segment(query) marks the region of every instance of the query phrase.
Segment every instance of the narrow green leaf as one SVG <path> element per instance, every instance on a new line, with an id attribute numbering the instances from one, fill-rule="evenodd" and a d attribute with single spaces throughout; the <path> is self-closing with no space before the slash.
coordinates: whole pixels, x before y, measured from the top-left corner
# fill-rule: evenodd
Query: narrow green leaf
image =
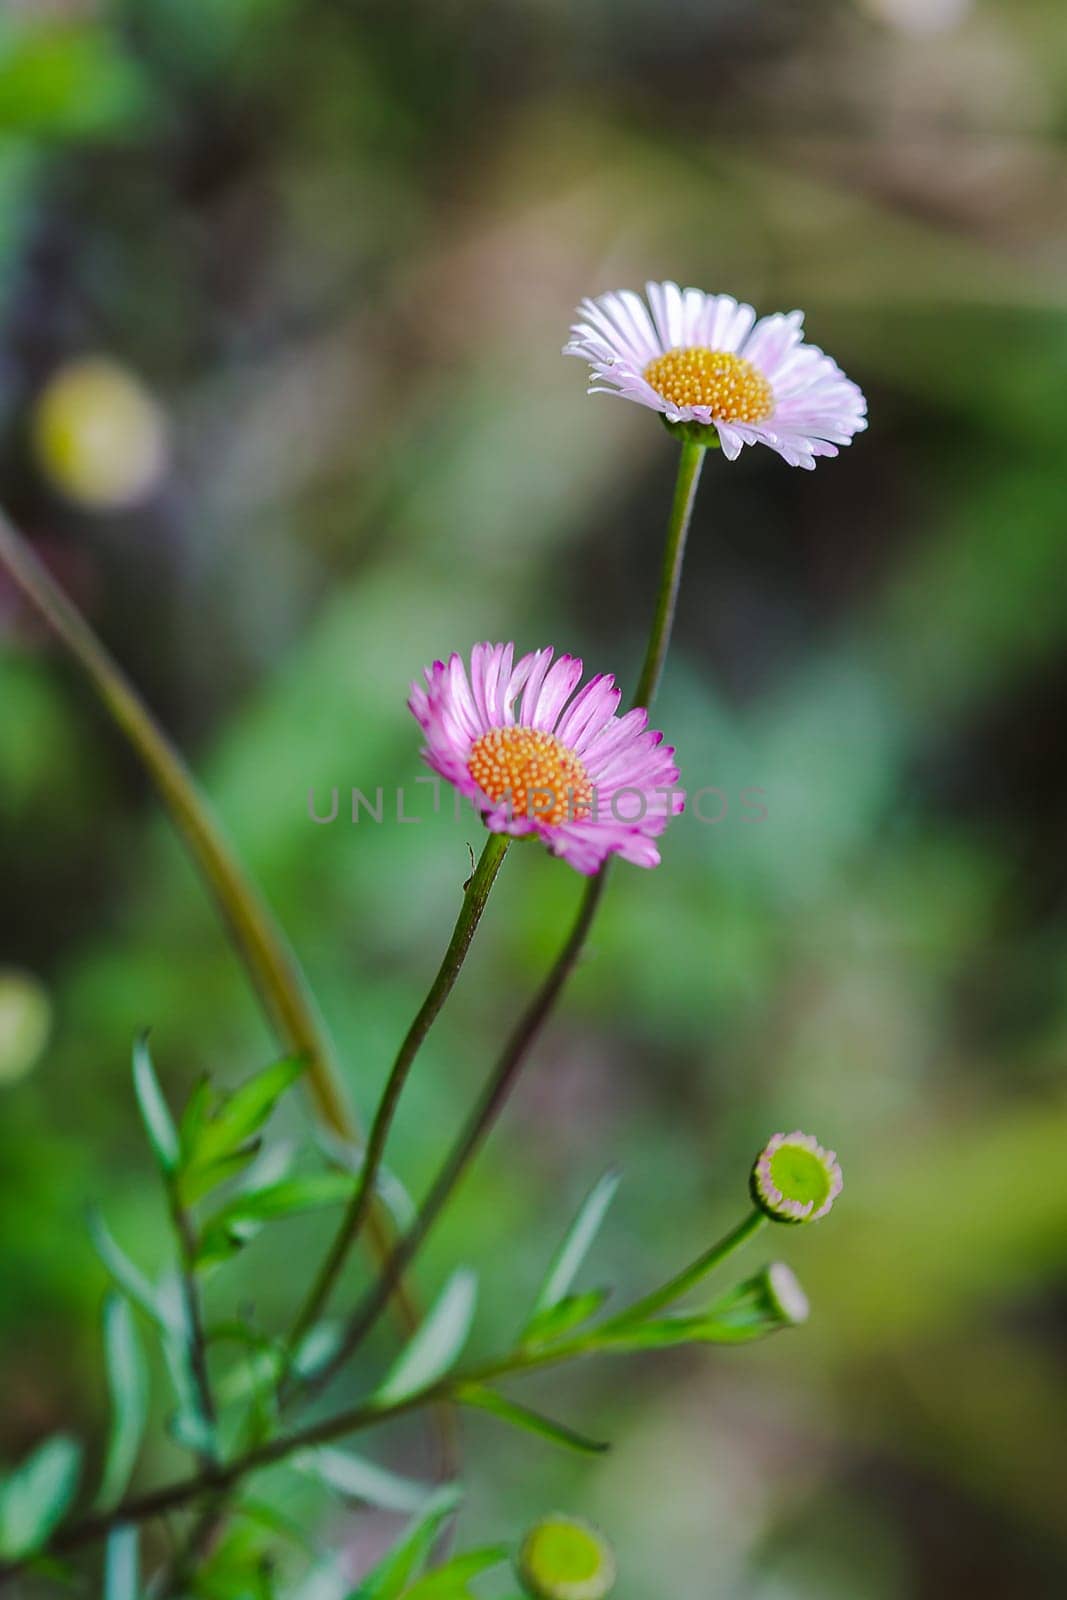
<path id="1" fill-rule="evenodd" d="M 578 1295 L 569 1295 L 533 1318 L 523 1334 L 522 1343 L 526 1346 L 545 1344 L 589 1320 L 603 1305 L 610 1295 L 610 1289 L 597 1289 Z"/>
<path id="2" fill-rule="evenodd" d="M 107 1375 L 111 1401 L 111 1427 L 101 1485 L 96 1502 L 97 1510 L 107 1510 L 117 1503 L 128 1486 L 140 1447 L 147 1416 L 147 1372 L 133 1314 L 127 1301 L 116 1295 L 108 1297 L 104 1310 L 104 1334 Z"/>
<path id="3" fill-rule="evenodd" d="M 419 1515 L 384 1559 L 362 1582 L 353 1600 L 395 1600 L 402 1595 L 413 1576 L 423 1565 L 445 1520 L 452 1514 L 462 1499 L 462 1490 L 456 1483 L 442 1485 L 430 1498 Z"/>
<path id="4" fill-rule="evenodd" d="M 535 1319 L 562 1300 L 568 1293 L 600 1228 L 619 1185 L 620 1174 L 610 1170 L 594 1186 L 585 1199 L 552 1262 L 536 1301 L 533 1314 Z"/>
<path id="5" fill-rule="evenodd" d="M 138 1600 L 139 1586 L 138 1528 L 127 1524 L 120 1524 L 113 1529 L 107 1540 L 105 1561 L 104 1600 Z"/>
<path id="6" fill-rule="evenodd" d="M 331 1552 L 320 1560 L 306 1575 L 292 1596 L 292 1600 L 362 1600 L 371 1593 L 363 1581 L 353 1592 L 351 1579 L 347 1571 L 347 1563 L 337 1552 Z"/>
<path id="7" fill-rule="evenodd" d="M 21 1558 L 41 1548 L 69 1508 L 77 1486 L 82 1456 L 81 1446 L 69 1436 L 56 1435 L 45 1443 L 9 1477 L 0 1493 L 0 1557 L 8 1560 Z"/>
<path id="8" fill-rule="evenodd" d="M 190 1165 L 201 1167 L 210 1166 L 242 1145 L 267 1121 L 280 1099 L 302 1074 L 306 1065 L 305 1056 L 293 1056 L 282 1059 L 247 1081 L 221 1102 L 215 1114 L 200 1129 L 190 1154 Z"/>
<path id="9" fill-rule="evenodd" d="M 260 1152 L 263 1139 L 256 1137 L 230 1154 L 204 1166 L 194 1166 L 183 1171 L 180 1180 L 180 1192 L 183 1203 L 187 1206 L 193 1206 L 211 1192 L 244 1172 Z"/>
<path id="10" fill-rule="evenodd" d="M 284 1356 L 279 1348 L 265 1346 L 258 1350 L 249 1352 L 245 1359 L 241 1361 L 222 1374 L 216 1385 L 217 1400 L 224 1405 L 237 1404 L 273 1389 L 284 1371 Z"/>
<path id="11" fill-rule="evenodd" d="M 201 1456 L 217 1456 L 218 1446 L 211 1423 L 202 1413 L 200 1392 L 193 1375 L 192 1330 L 189 1323 L 186 1297 L 180 1274 L 173 1270 L 163 1276 L 156 1292 L 156 1300 L 165 1323 L 161 1346 L 177 1404 L 177 1413 L 169 1425 L 173 1436 L 186 1447 Z"/>
<path id="12" fill-rule="evenodd" d="M 480 1385 L 465 1385 L 455 1393 L 459 1403 L 483 1410 L 509 1424 L 540 1436 L 556 1444 L 583 1454 L 602 1454 L 611 1447 L 608 1443 L 591 1438 L 534 1410 L 509 1399 L 495 1391 Z"/>
<path id="13" fill-rule="evenodd" d="M 92 1243 L 102 1262 L 118 1288 L 154 1322 L 164 1328 L 175 1326 L 162 1309 L 156 1289 L 151 1282 L 127 1256 L 115 1240 L 99 1212 L 94 1208 L 89 1211 L 88 1225 Z"/>
<path id="14" fill-rule="evenodd" d="M 347 1202 L 352 1195 L 356 1181 L 344 1172 L 322 1172 L 284 1179 L 260 1188 L 243 1190 L 210 1220 L 210 1225 L 220 1222 L 266 1221 Z"/>
<path id="15" fill-rule="evenodd" d="M 511 1553 L 506 1545 L 497 1545 L 466 1552 L 417 1580 L 414 1586 L 405 1591 L 403 1600 L 463 1600 L 472 1593 L 469 1587 L 471 1580 L 508 1561 Z"/>
<path id="16" fill-rule="evenodd" d="M 299 1453 L 292 1458 L 292 1465 L 306 1475 L 313 1478 L 344 1497 L 386 1510 L 411 1514 L 420 1511 L 428 1502 L 434 1492 L 433 1486 L 402 1477 L 352 1452 L 326 1447 Z"/>
<path id="17" fill-rule="evenodd" d="M 339 1350 L 343 1335 L 343 1324 L 337 1320 L 322 1322 L 311 1328 L 300 1343 L 294 1358 L 294 1369 L 304 1380 L 313 1377 Z"/>
<path id="18" fill-rule="evenodd" d="M 163 1172 L 169 1176 L 177 1170 L 182 1157 L 179 1137 L 157 1079 L 148 1046 L 147 1035 L 143 1034 L 135 1042 L 133 1052 L 133 1078 L 136 1096 L 152 1149 Z"/>
<path id="19" fill-rule="evenodd" d="M 292 1148 L 283 1144 L 274 1144 L 264 1152 L 247 1177 L 238 1194 L 209 1221 L 201 1233 L 197 1256 L 197 1266 L 204 1269 L 229 1259 L 255 1237 L 263 1225 L 260 1221 L 235 1216 L 231 1219 L 226 1214 L 228 1206 L 240 1201 L 242 1196 L 271 1188 L 288 1176 L 293 1157 Z"/>
<path id="20" fill-rule="evenodd" d="M 230 1516 L 235 1519 L 243 1519 L 289 1542 L 308 1556 L 313 1556 L 316 1547 L 314 1540 L 298 1521 L 264 1502 L 246 1497 L 232 1504 Z"/>
<path id="21" fill-rule="evenodd" d="M 208 1221 L 203 1230 L 197 1256 L 198 1265 L 208 1265 L 227 1259 L 258 1233 L 263 1223 L 308 1211 L 347 1202 L 353 1192 L 354 1180 L 344 1173 L 328 1172 L 290 1178 L 256 1189 L 243 1190 Z"/>
<path id="22" fill-rule="evenodd" d="M 466 1343 L 473 1320 L 477 1289 L 476 1275 L 468 1269 L 460 1269 L 452 1276 L 421 1326 L 399 1357 L 374 1398 L 382 1406 L 394 1404 L 433 1384 L 452 1367 Z"/>
<path id="23" fill-rule="evenodd" d="M 209 1343 L 235 1343 L 244 1347 L 245 1356 L 220 1375 L 216 1383 L 217 1398 L 224 1405 L 235 1404 L 264 1389 L 275 1387 L 285 1367 L 285 1352 L 280 1342 L 243 1322 L 232 1321 L 213 1326 L 208 1332 Z M 339 1347 L 343 1331 L 343 1322 L 336 1319 L 315 1324 L 302 1340 L 292 1362 L 294 1372 L 303 1378 L 309 1378 L 334 1355 Z"/>
<path id="24" fill-rule="evenodd" d="M 183 1162 L 187 1163 L 191 1156 L 202 1129 L 211 1114 L 216 1098 L 215 1090 L 210 1073 L 204 1072 L 199 1077 L 188 1099 L 180 1117 L 178 1130 Z"/>
<path id="25" fill-rule="evenodd" d="M 272 1541 L 265 1537 L 261 1527 L 246 1518 L 227 1521 L 197 1564 L 196 1574 L 191 1585 L 181 1585 L 181 1600 L 213 1600 L 272 1600 L 276 1593 L 273 1577 L 275 1563 L 270 1558 Z M 172 1586 L 171 1595 L 178 1593 Z"/>
<path id="26" fill-rule="evenodd" d="M 258 1230 L 249 1224 L 246 1231 L 239 1228 L 232 1229 L 218 1228 L 203 1236 L 197 1250 L 195 1266 L 199 1272 L 206 1272 L 226 1263 L 241 1251 Z"/>

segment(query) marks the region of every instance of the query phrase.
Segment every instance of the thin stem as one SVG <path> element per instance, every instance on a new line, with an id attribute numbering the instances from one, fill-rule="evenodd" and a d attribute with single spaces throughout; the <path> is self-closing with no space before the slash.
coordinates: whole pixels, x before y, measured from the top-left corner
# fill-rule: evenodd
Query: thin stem
<path id="1" fill-rule="evenodd" d="M 508 835 L 490 833 L 476 867 L 465 887 L 463 902 L 448 946 L 436 976 L 398 1051 L 370 1130 L 356 1188 L 340 1228 L 289 1337 L 288 1348 L 293 1354 L 306 1333 L 321 1315 L 350 1250 L 365 1221 L 380 1172 L 385 1146 L 401 1095 L 418 1052 L 457 979 L 511 841 Z"/>
<path id="2" fill-rule="evenodd" d="M 600 1328 L 601 1332 L 645 1320 L 658 1311 L 678 1300 L 713 1270 L 760 1232 L 768 1220 L 762 1212 L 754 1209 L 742 1222 L 677 1275 L 662 1286 L 627 1308 Z"/>
<path id="3" fill-rule="evenodd" d="M 381 1273 L 349 1321 L 339 1348 L 332 1358 L 308 1383 L 314 1391 L 323 1386 L 372 1329 L 388 1299 L 392 1285 L 413 1259 L 502 1110 L 527 1053 L 579 957 L 605 886 L 606 876 L 603 871 L 587 883 L 571 932 L 545 981 L 503 1048 L 492 1074 L 413 1223 L 383 1267 Z"/>
<path id="4" fill-rule="evenodd" d="M 650 708 L 656 696 L 669 647 L 681 578 L 688 532 L 705 453 L 706 446 L 688 438 L 683 438 L 653 623 L 642 670 L 633 701 L 634 705 Z"/>
<path id="5" fill-rule="evenodd" d="M 174 1227 L 179 1241 L 181 1260 L 181 1287 L 185 1307 L 189 1341 L 189 1365 L 203 1420 L 211 1426 L 213 1435 L 216 1413 L 207 1364 L 207 1346 L 195 1273 L 196 1269 L 197 1239 L 193 1221 L 181 1200 L 176 1179 L 170 1174 L 166 1184 L 168 1201 Z M 215 1466 L 215 1453 L 201 1452 L 199 1458 L 203 1469 L 210 1472 Z"/>

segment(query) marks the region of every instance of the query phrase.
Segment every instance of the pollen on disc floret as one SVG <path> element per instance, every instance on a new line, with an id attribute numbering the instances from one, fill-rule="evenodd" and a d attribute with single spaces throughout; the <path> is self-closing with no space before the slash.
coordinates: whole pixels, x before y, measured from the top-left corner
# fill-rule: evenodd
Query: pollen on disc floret
<path id="1" fill-rule="evenodd" d="M 468 771 L 481 791 L 496 804 L 507 803 L 514 817 L 537 817 L 550 826 L 589 816 L 593 805 L 593 787 L 581 758 L 553 733 L 517 725 L 490 729 L 474 743 L 468 762 Z"/>
<path id="2" fill-rule="evenodd" d="M 662 398 L 677 407 L 707 407 L 715 421 L 755 424 L 767 420 L 774 408 L 774 396 L 770 381 L 750 362 L 738 354 L 699 347 L 675 348 L 651 361 L 644 370 L 644 378 Z"/>

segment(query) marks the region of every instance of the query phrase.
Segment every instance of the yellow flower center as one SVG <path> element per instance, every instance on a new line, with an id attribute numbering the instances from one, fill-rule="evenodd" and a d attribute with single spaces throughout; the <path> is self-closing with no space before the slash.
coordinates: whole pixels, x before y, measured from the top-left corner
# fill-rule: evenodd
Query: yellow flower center
<path id="1" fill-rule="evenodd" d="M 580 757 L 550 732 L 518 726 L 491 729 L 475 742 L 468 761 L 468 771 L 483 793 L 495 803 L 507 803 L 514 817 L 538 818 L 552 825 L 590 815 L 594 789 Z"/>
<path id="2" fill-rule="evenodd" d="M 757 423 L 766 419 L 773 411 L 774 399 L 771 385 L 752 363 L 735 354 L 702 347 L 676 348 L 656 358 L 645 368 L 643 376 L 661 397 L 677 407 L 708 406 L 715 421 Z"/>

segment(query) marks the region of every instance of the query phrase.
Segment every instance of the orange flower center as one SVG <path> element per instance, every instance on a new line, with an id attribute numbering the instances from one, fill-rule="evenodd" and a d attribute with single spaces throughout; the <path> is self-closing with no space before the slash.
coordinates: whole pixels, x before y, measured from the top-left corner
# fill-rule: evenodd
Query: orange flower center
<path id="1" fill-rule="evenodd" d="M 468 761 L 468 771 L 482 792 L 495 803 L 507 803 L 514 817 L 537 818 L 552 825 L 588 816 L 592 810 L 593 787 L 580 757 L 550 732 L 518 726 L 491 729 L 475 742 Z"/>
<path id="2" fill-rule="evenodd" d="M 644 378 L 660 396 L 675 406 L 707 406 L 716 421 L 754 423 L 764 421 L 773 411 L 774 399 L 771 385 L 752 363 L 736 354 L 700 347 L 674 349 L 653 360 L 644 370 Z"/>

